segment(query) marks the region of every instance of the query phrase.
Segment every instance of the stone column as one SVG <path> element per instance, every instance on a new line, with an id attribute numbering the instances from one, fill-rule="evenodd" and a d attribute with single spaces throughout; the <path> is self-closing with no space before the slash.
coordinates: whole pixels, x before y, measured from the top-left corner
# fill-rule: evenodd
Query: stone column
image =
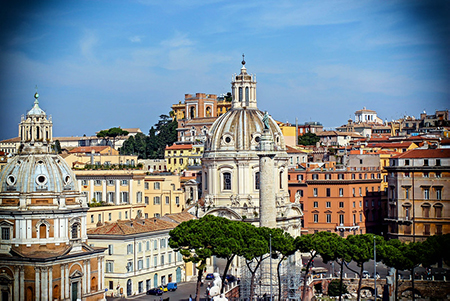
<path id="1" fill-rule="evenodd" d="M 69 298 L 70 294 L 69 276 L 69 269 L 68 264 L 65 264 L 65 284 L 66 282 L 65 287 L 65 297 L 63 298 Z"/>
<path id="2" fill-rule="evenodd" d="M 19 266 L 14 266 L 14 293 L 13 291 L 14 299 L 15 301 L 19 301 L 19 285 L 20 287 L 19 280 L 20 277 L 19 272 Z"/>
<path id="3" fill-rule="evenodd" d="M 102 256 L 100 257 L 98 257 L 98 291 L 103 290 L 104 274 L 103 275 L 104 258 L 106 257 Z"/>
<path id="4" fill-rule="evenodd" d="M 275 154 L 273 151 L 273 145 L 274 143 L 269 131 L 265 129 L 261 138 L 260 151 L 258 154 L 260 167 L 260 204 L 259 208 L 260 214 L 260 226 L 275 228 L 276 226 L 276 214 L 275 185 L 278 183 L 274 177 L 274 160 Z"/>
<path id="5" fill-rule="evenodd" d="M 102 200 L 105 204 L 107 201 L 107 180 L 105 179 L 106 180 L 102 180 Z"/>
<path id="6" fill-rule="evenodd" d="M 39 267 L 35 267 L 35 295 L 36 301 L 39 301 L 40 299 L 40 269 Z"/>
<path id="7" fill-rule="evenodd" d="M 53 300 L 53 295 L 52 297 L 53 291 L 53 282 L 52 267 L 49 267 L 48 270 L 48 298 L 49 300 Z"/>
<path id="8" fill-rule="evenodd" d="M 91 201 L 94 197 L 94 181 L 95 180 L 91 179 L 89 181 L 89 195 L 87 201 L 88 204 L 92 202 Z M 97 201 L 99 201 L 98 199 Z"/>
<path id="9" fill-rule="evenodd" d="M 129 204 L 135 203 L 132 200 L 134 199 L 133 192 L 133 179 L 130 179 L 129 182 Z M 162 201 L 161 199 L 161 203 L 162 205 Z M 130 217 L 131 219 L 131 216 Z"/>
<path id="10" fill-rule="evenodd" d="M 87 284 L 88 282 L 87 287 L 87 292 L 90 293 L 91 291 L 91 267 L 90 260 L 87 260 Z"/>
<path id="11" fill-rule="evenodd" d="M 117 179 L 115 181 L 115 204 L 118 205 L 120 204 L 120 181 L 121 180 Z"/>
<path id="12" fill-rule="evenodd" d="M 60 292 L 60 296 L 62 300 L 65 298 L 65 279 L 67 276 L 65 274 L 65 268 L 64 264 L 61 264 L 60 266 L 61 272 L 60 281 L 61 287 Z"/>
<path id="13" fill-rule="evenodd" d="M 25 267 L 21 266 L 19 268 L 20 282 L 19 280 L 20 290 L 20 296 L 22 300 L 25 299 L 25 292 L 24 275 L 24 268 Z"/>
<path id="14" fill-rule="evenodd" d="M 83 274 L 82 281 L 83 279 L 82 286 L 83 286 L 82 291 L 83 294 L 86 294 L 87 290 L 86 287 L 87 289 L 87 280 L 86 282 L 87 275 L 86 270 L 87 272 L 87 260 L 83 260 Z"/>
<path id="15" fill-rule="evenodd" d="M 46 299 L 48 296 L 48 269 L 47 267 L 43 267 L 42 269 L 41 267 L 41 281 L 42 285 L 41 294 L 41 300 L 46 300 Z"/>

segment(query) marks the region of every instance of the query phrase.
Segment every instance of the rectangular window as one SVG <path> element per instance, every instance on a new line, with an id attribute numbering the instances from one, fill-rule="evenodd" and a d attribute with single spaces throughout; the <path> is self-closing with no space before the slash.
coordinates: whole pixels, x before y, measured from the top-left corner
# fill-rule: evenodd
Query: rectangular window
<path id="1" fill-rule="evenodd" d="M 166 239 L 161 239 L 160 242 L 160 248 L 165 248 L 166 246 Z"/>
<path id="2" fill-rule="evenodd" d="M 155 254 L 153 258 L 154 258 L 154 264 L 153 262 L 155 268 L 156 266 L 157 268 L 158 262 L 157 257 Z"/>
<path id="3" fill-rule="evenodd" d="M 159 190 L 160 188 L 160 183 L 159 182 L 155 182 L 154 184 L 154 188 L 155 190 Z"/>
<path id="4" fill-rule="evenodd" d="M 127 247 L 127 254 L 132 254 L 133 252 L 133 245 L 132 244 L 128 244 Z"/>
<path id="5" fill-rule="evenodd" d="M 318 180 L 318 174 L 313 174 L 312 177 L 313 180 Z"/>
<path id="6" fill-rule="evenodd" d="M 231 190 L 231 173 L 226 172 L 224 173 L 223 174 L 223 189 L 226 190 Z"/>
<path id="7" fill-rule="evenodd" d="M 360 186 L 359 191 L 359 195 L 362 196 L 362 188 Z"/>
<path id="8" fill-rule="evenodd" d="M 409 178 L 410 177 L 410 173 L 409 172 L 405 172 L 404 175 L 405 178 Z"/>
<path id="9" fill-rule="evenodd" d="M 427 200 L 429 199 L 429 190 L 430 189 L 426 188 L 424 190 L 424 199 Z"/>
<path id="10" fill-rule="evenodd" d="M 179 201 L 179 197 L 177 196 L 175 197 L 176 205 L 179 205 L 180 203 Z"/>
<path id="11" fill-rule="evenodd" d="M 107 195 L 107 202 L 110 203 L 114 203 L 115 199 L 115 193 L 113 192 L 108 192 Z"/>
<path id="12" fill-rule="evenodd" d="M 165 199 L 165 203 L 166 205 L 170 203 L 170 199 L 169 196 L 166 196 Z"/>
<path id="13" fill-rule="evenodd" d="M 142 252 L 142 244 L 140 241 L 138 244 L 138 252 Z"/>
<path id="14" fill-rule="evenodd" d="M 339 216 L 339 222 L 342 226 L 344 223 L 344 216 L 345 215 L 341 214 Z"/>
<path id="15" fill-rule="evenodd" d="M 101 214 L 98 214 L 98 222 L 101 222 Z"/>
<path id="16" fill-rule="evenodd" d="M 327 213 L 326 218 L 327 223 L 331 223 L 331 214 L 328 214 Z"/>
<path id="17" fill-rule="evenodd" d="M 172 260 L 172 253 L 169 253 L 168 256 L 168 264 L 171 264 Z"/>
<path id="18" fill-rule="evenodd" d="M 2 240 L 10 240 L 10 228 L 8 227 L 2 227 L 1 230 L 1 234 Z"/>
<path id="19" fill-rule="evenodd" d="M 146 267 L 147 269 L 150 268 L 150 258 L 148 255 L 146 258 Z"/>
<path id="20" fill-rule="evenodd" d="M 147 181 L 144 185 L 144 187 L 147 191 L 149 188 L 149 184 Z"/>
<path id="21" fill-rule="evenodd" d="M 326 196 L 329 197 L 331 196 L 331 190 L 332 189 L 328 188 L 326 190 Z"/>
<path id="22" fill-rule="evenodd" d="M 430 235 L 430 224 L 424 224 L 424 235 Z"/>
<path id="23" fill-rule="evenodd" d="M 356 202 L 353 202 L 353 208 L 356 208 Z"/>
<path id="24" fill-rule="evenodd" d="M 114 289 L 114 282 L 113 281 L 109 281 L 109 289 L 112 290 Z"/>
<path id="25" fill-rule="evenodd" d="M 429 173 L 428 172 L 424 172 L 423 175 L 424 178 L 428 178 L 429 177 Z"/>
<path id="26" fill-rule="evenodd" d="M 313 204 L 314 208 L 318 208 L 318 202 L 313 202 Z"/>
<path id="27" fill-rule="evenodd" d="M 128 180 L 122 180 L 121 183 L 122 186 L 124 186 L 128 185 Z"/>
<path id="28" fill-rule="evenodd" d="M 87 180 L 82 180 L 81 183 L 82 186 L 87 186 L 88 183 Z"/>
<path id="29" fill-rule="evenodd" d="M 436 218 L 441 218 L 442 216 L 442 207 L 440 206 L 436 206 L 434 207 L 435 209 L 435 214 Z"/>
<path id="30" fill-rule="evenodd" d="M 423 217 L 428 218 L 429 218 L 430 207 L 428 206 L 423 206 L 422 209 L 423 213 L 422 211 Z"/>
<path id="31" fill-rule="evenodd" d="M 435 165 L 437 166 L 441 166 L 441 160 L 440 159 L 436 159 L 435 163 L 436 161 Z"/>
<path id="32" fill-rule="evenodd" d="M 362 214 L 361 212 L 359 218 L 360 222 L 364 221 L 363 220 Z"/>
<path id="33" fill-rule="evenodd" d="M 95 180 L 94 183 L 95 186 L 100 186 L 102 181 L 100 180 Z"/>
<path id="34" fill-rule="evenodd" d="M 344 208 L 344 202 L 339 202 L 339 208 Z"/>
<path id="35" fill-rule="evenodd" d="M 146 241 L 146 251 L 150 251 L 150 241 Z"/>
<path id="36" fill-rule="evenodd" d="M 303 181 L 303 175 L 297 175 L 297 180 L 299 181 Z"/>
<path id="37" fill-rule="evenodd" d="M 409 188 L 405 188 L 405 199 L 409 199 Z"/>
<path id="38" fill-rule="evenodd" d="M 114 180 L 107 180 L 107 185 L 109 186 L 113 186 L 114 184 Z"/>
<path id="39" fill-rule="evenodd" d="M 113 273 L 114 271 L 114 262 L 112 261 L 106 261 L 106 272 L 109 273 Z"/>
<path id="40" fill-rule="evenodd" d="M 437 188 L 436 191 L 436 198 L 437 200 L 441 200 L 442 198 L 442 190 L 441 188 Z"/>
<path id="41" fill-rule="evenodd" d="M 436 172 L 435 176 L 437 177 L 435 178 L 441 178 L 441 173 L 440 172 Z"/>
<path id="42" fill-rule="evenodd" d="M 143 261 L 144 260 L 140 259 L 138 261 L 138 270 L 142 270 L 143 268 Z"/>
<path id="43" fill-rule="evenodd" d="M 111 221 L 112 219 L 112 214 L 110 213 L 108 213 L 108 220 Z"/>
<path id="44" fill-rule="evenodd" d="M 138 203 L 142 203 L 142 191 L 141 193 L 140 191 L 136 193 L 136 202 Z"/>
<path id="45" fill-rule="evenodd" d="M 343 197 L 343 188 L 339 188 L 339 196 L 342 197 Z"/>
<path id="46" fill-rule="evenodd" d="M 429 164 L 429 160 L 428 159 L 424 159 L 424 163 L 423 166 L 428 166 Z"/>
<path id="47" fill-rule="evenodd" d="M 102 192 L 97 191 L 95 192 L 94 193 L 94 197 L 96 201 L 97 202 L 101 202 L 102 200 Z"/>
<path id="48" fill-rule="evenodd" d="M 442 231 L 442 225 L 436 225 L 436 230 L 435 234 L 437 235 L 441 235 L 443 234 Z"/>
<path id="49" fill-rule="evenodd" d="M 344 178 L 344 174 L 338 174 L 338 179 L 343 180 Z"/>
<path id="50" fill-rule="evenodd" d="M 260 172 L 256 172 L 255 175 L 255 190 L 259 190 L 260 188 Z"/>
<path id="51" fill-rule="evenodd" d="M 91 214 L 91 223 L 94 223 L 94 216 L 95 215 Z"/>
<path id="52" fill-rule="evenodd" d="M 159 205 L 160 203 L 160 197 L 159 196 L 155 196 L 154 199 L 154 203 L 153 201 L 154 205 Z"/>
<path id="53" fill-rule="evenodd" d="M 405 159 L 405 166 L 409 166 L 410 165 L 410 161 L 407 159 Z"/>
<path id="54" fill-rule="evenodd" d="M 314 188 L 313 191 L 314 198 L 315 197 L 319 196 L 318 195 L 317 190 L 317 188 Z"/>
<path id="55" fill-rule="evenodd" d="M 147 204 L 148 206 L 149 202 L 149 197 L 147 196 L 145 196 L 144 201 L 145 199 L 145 204 Z"/>
<path id="56" fill-rule="evenodd" d="M 318 223 L 318 214 L 314 214 L 314 223 Z"/>
<path id="57" fill-rule="evenodd" d="M 352 194 L 354 198 L 356 196 L 355 189 L 354 187 L 352 190 Z"/>
<path id="58" fill-rule="evenodd" d="M 164 259 L 165 259 L 163 254 L 162 256 L 161 254 L 160 260 L 160 264 L 163 265 L 165 264 Z"/>
<path id="59" fill-rule="evenodd" d="M 326 208 L 330 208 L 331 206 L 331 202 L 327 201 L 326 204 Z"/>
<path id="60" fill-rule="evenodd" d="M 154 242 L 154 250 L 157 250 L 158 248 L 158 241 L 156 240 L 152 241 Z"/>
<path id="61" fill-rule="evenodd" d="M 128 203 L 129 199 L 128 201 L 128 192 L 121 192 L 120 195 L 120 201 L 123 203 Z"/>

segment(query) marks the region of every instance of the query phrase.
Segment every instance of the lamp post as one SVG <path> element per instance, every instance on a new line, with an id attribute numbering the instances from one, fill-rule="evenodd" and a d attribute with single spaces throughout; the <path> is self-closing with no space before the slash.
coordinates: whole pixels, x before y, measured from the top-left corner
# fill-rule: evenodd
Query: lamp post
<path id="1" fill-rule="evenodd" d="M 270 252 L 269 250 L 270 259 L 269 257 L 270 261 L 270 301 L 274 300 L 272 298 L 272 259 L 271 252 L 272 254 L 271 237 L 271 232 L 269 235 L 269 244 Z"/>
<path id="2" fill-rule="evenodd" d="M 373 273 L 374 281 L 374 289 L 375 301 L 377 298 L 377 294 L 376 277 L 376 237 L 374 234 L 373 238 L 374 244 L 374 275 Z"/>

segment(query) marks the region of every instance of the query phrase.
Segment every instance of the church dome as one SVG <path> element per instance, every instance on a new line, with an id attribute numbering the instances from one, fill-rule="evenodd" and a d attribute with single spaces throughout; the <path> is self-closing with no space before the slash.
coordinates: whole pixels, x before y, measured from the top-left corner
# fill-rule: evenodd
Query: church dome
<path id="1" fill-rule="evenodd" d="M 74 174 L 63 158 L 55 154 L 37 154 L 33 155 L 17 155 L 5 166 L 0 174 L 0 192 L 19 192 L 23 193 L 40 192 L 51 192 L 53 193 L 73 191 L 78 191 L 78 185 Z"/>
<path id="2" fill-rule="evenodd" d="M 211 135 L 207 147 L 207 151 L 227 150 L 234 151 L 253 150 L 257 150 L 264 128 L 263 118 L 264 114 L 262 111 L 254 108 L 240 108 L 238 109 L 232 109 L 218 118 L 212 126 L 210 130 Z M 285 150 L 285 145 L 283 136 L 280 129 L 274 120 L 269 115 L 269 130 L 275 144 L 275 150 Z"/>

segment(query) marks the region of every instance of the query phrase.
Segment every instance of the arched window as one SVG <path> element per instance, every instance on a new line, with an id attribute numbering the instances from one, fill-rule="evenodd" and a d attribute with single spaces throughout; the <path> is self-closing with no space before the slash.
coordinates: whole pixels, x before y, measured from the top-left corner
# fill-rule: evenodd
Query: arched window
<path id="1" fill-rule="evenodd" d="M 231 173 L 227 172 L 226 172 L 224 173 L 223 174 L 223 189 L 226 190 L 231 190 Z"/>
<path id="2" fill-rule="evenodd" d="M 283 189 L 283 171 L 280 171 L 279 176 L 280 189 Z"/>
<path id="3" fill-rule="evenodd" d="M 36 140 L 40 139 L 40 134 L 39 136 L 40 132 L 40 129 L 38 125 L 36 128 Z"/>
<path id="4" fill-rule="evenodd" d="M 211 117 L 212 112 L 211 111 L 211 107 L 207 107 L 206 110 L 206 117 Z"/>
<path id="5" fill-rule="evenodd" d="M 259 190 L 260 188 L 260 172 L 256 172 L 255 175 L 255 190 Z"/>
<path id="6" fill-rule="evenodd" d="M 190 113 L 190 117 L 191 119 L 195 118 L 195 108 L 196 107 L 192 106 L 190 107 L 190 111 L 189 115 Z"/>
<path id="7" fill-rule="evenodd" d="M 96 277 L 92 277 L 91 282 L 91 291 L 95 291 L 93 292 L 97 291 L 98 287 L 97 286 L 97 281 Z"/>
<path id="8" fill-rule="evenodd" d="M 242 102 L 243 98 L 243 94 L 242 87 L 239 87 L 239 102 Z"/>

